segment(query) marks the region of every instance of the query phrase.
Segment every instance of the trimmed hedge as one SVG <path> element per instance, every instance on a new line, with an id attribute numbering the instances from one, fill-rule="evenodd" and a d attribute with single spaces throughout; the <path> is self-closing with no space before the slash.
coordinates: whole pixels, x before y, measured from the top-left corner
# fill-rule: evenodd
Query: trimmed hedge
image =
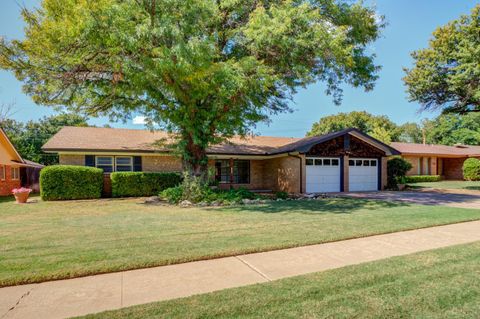
<path id="1" fill-rule="evenodd" d="M 472 181 L 479 181 L 480 179 L 480 160 L 475 158 L 470 158 L 466 160 L 465 161 L 463 165 L 463 176 L 465 180 Z"/>
<path id="2" fill-rule="evenodd" d="M 431 182 L 436 182 L 441 181 L 441 176 L 439 175 L 416 175 L 412 176 L 406 176 L 406 182 L 408 183 L 412 183 Z"/>
<path id="3" fill-rule="evenodd" d="M 53 166 L 47 166 L 40 171 L 40 188 L 41 198 L 46 201 L 61 200 L 86 199 L 95 199 L 101 197 L 103 186 L 103 170 L 97 168 L 81 166 L 59 165 L 55 165 Z"/>
<path id="4" fill-rule="evenodd" d="M 111 179 L 112 193 L 112 197 L 137 197 L 158 195 L 158 193 L 168 188 L 178 186 L 181 182 L 181 176 L 177 173 L 157 173 L 135 172 L 115 172 L 110 175 Z"/>
<path id="5" fill-rule="evenodd" d="M 404 179 L 407 172 L 413 167 L 410 163 L 404 159 L 400 157 L 394 157 L 387 161 L 387 189 L 398 189 L 398 183 Z"/>

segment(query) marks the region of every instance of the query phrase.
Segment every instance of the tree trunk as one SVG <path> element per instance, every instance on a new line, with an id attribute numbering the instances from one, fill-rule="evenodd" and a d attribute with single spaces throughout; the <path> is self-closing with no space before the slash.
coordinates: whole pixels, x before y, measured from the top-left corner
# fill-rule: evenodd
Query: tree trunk
<path id="1" fill-rule="evenodd" d="M 195 144 L 192 137 L 188 136 L 185 151 L 183 155 L 184 168 L 188 171 L 190 175 L 200 178 L 203 182 L 208 183 L 208 159 L 207 155 L 206 148 L 201 145 Z"/>

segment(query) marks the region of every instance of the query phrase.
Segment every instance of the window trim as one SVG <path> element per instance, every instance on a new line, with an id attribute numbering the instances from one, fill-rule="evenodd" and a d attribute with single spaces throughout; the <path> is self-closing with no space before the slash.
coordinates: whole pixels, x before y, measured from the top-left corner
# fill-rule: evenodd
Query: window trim
<path id="1" fill-rule="evenodd" d="M 6 165 L 0 165 L 2 166 L 1 170 L 3 173 L 3 177 L 0 178 L 0 180 L 5 181 L 6 179 Z"/>
<path id="2" fill-rule="evenodd" d="M 215 170 L 217 170 L 217 164 L 217 163 L 221 163 L 223 161 L 228 163 L 227 167 L 229 172 L 228 175 L 222 175 L 221 172 L 221 164 L 220 167 L 220 174 L 217 174 L 217 171 L 215 173 L 215 180 L 220 184 L 225 184 L 246 185 L 251 184 L 251 160 L 247 159 L 218 159 L 216 160 L 215 161 Z M 248 162 L 248 181 L 244 183 L 241 183 L 235 182 L 235 162 L 239 162 L 237 161 L 244 161 Z M 228 177 L 228 181 L 222 181 L 222 176 L 226 176 Z M 238 177 L 238 172 L 237 175 Z"/>
<path id="3" fill-rule="evenodd" d="M 116 172 L 118 171 L 117 168 L 118 166 L 125 167 L 130 167 L 130 170 L 128 171 L 119 171 L 121 172 L 133 172 L 134 170 L 133 156 L 115 156 L 114 159 L 114 171 Z M 129 158 L 130 160 L 130 164 L 118 164 L 117 161 L 118 158 Z"/>
<path id="4" fill-rule="evenodd" d="M 95 167 L 98 168 L 99 168 L 98 159 L 101 158 L 111 158 L 112 160 L 112 165 L 111 163 L 112 169 L 112 171 L 110 172 L 105 172 L 104 170 L 104 174 L 109 174 L 115 172 L 115 156 L 108 155 L 104 155 L 102 156 L 95 156 Z M 99 165 L 102 166 L 111 166 L 109 165 Z"/>
<path id="5" fill-rule="evenodd" d="M 20 168 L 18 167 L 13 167 L 12 165 L 11 170 L 11 180 L 20 180 Z M 14 172 L 19 172 L 16 174 L 14 174 Z"/>

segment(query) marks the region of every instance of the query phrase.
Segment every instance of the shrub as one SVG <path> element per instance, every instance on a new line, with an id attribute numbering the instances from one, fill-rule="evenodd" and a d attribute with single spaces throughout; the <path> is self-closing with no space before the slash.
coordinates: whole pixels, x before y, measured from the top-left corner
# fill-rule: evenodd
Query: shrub
<path id="1" fill-rule="evenodd" d="M 465 161 L 463 165 L 463 176 L 465 180 L 472 181 L 476 181 L 480 180 L 480 160 L 475 158 L 470 158 L 466 160 Z"/>
<path id="2" fill-rule="evenodd" d="M 406 174 L 412 167 L 410 163 L 404 159 L 400 157 L 395 157 L 387 161 L 387 188 L 394 189 L 398 188 L 398 181 L 405 178 Z"/>
<path id="3" fill-rule="evenodd" d="M 101 197 L 103 186 L 103 171 L 97 168 L 81 166 L 56 165 L 52 166 L 47 166 L 40 171 L 40 186 L 41 198 L 46 201 L 59 200 L 84 199 L 93 199 Z"/>
<path id="4" fill-rule="evenodd" d="M 136 197 L 157 195 L 160 192 L 166 189 L 180 185 L 181 179 L 179 173 L 157 173 L 135 172 L 115 172 L 111 174 L 112 190 L 112 197 Z"/>
<path id="5" fill-rule="evenodd" d="M 412 183 L 431 182 L 437 182 L 441 180 L 441 176 L 439 175 L 416 175 L 412 176 L 406 176 L 406 182 L 408 183 Z"/>
<path id="6" fill-rule="evenodd" d="M 280 199 L 284 199 L 282 200 L 288 199 L 289 196 L 287 192 L 280 191 L 275 193 L 275 198 Z"/>
<path id="7" fill-rule="evenodd" d="M 220 204 L 240 204 L 243 199 L 255 199 L 259 197 L 258 195 L 244 188 L 226 190 L 214 189 L 206 186 L 195 188 L 194 196 L 192 198 L 192 188 L 190 188 L 190 192 L 189 194 L 185 192 L 185 186 L 183 183 L 182 185 L 164 190 L 158 195 L 163 199 L 173 204 L 177 204 L 183 200 L 188 200 L 193 203 L 201 203 L 199 202 L 211 203 L 216 202 Z"/>

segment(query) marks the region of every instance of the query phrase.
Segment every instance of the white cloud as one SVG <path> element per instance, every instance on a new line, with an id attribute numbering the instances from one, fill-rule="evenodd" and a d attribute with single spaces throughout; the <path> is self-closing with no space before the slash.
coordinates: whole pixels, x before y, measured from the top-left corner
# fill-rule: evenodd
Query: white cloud
<path id="1" fill-rule="evenodd" d="M 133 124 L 136 125 L 145 125 L 146 123 L 146 117 L 144 116 L 137 116 L 133 118 Z"/>

